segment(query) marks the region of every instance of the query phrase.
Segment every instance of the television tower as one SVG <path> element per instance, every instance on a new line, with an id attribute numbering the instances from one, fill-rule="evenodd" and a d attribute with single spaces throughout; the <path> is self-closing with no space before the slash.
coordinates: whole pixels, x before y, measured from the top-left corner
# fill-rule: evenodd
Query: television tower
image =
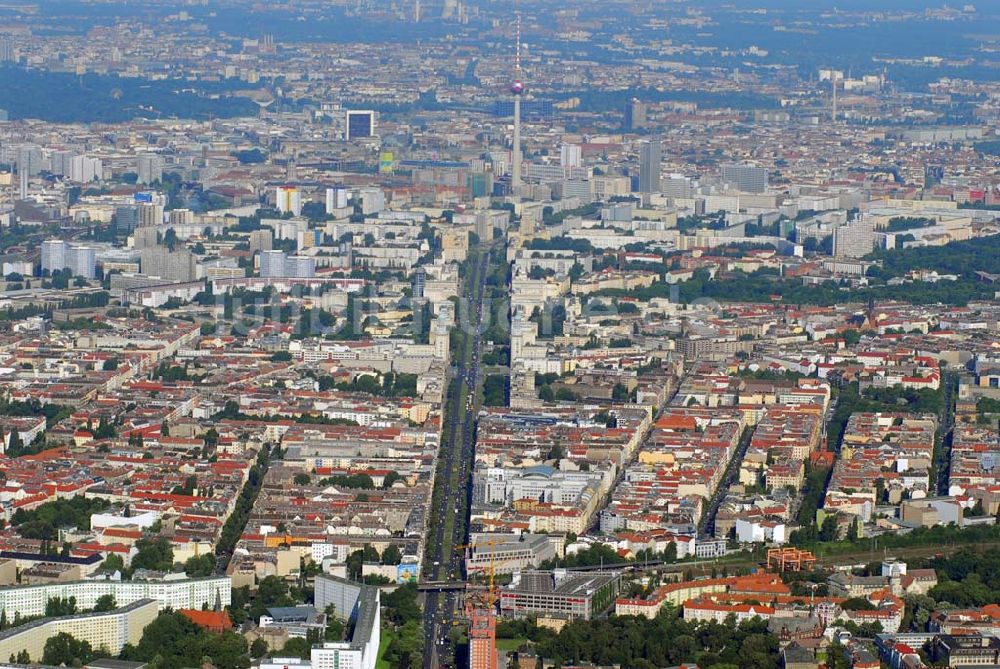
<path id="1" fill-rule="evenodd" d="M 831 78 L 832 90 L 832 110 L 831 121 L 836 124 L 837 118 L 837 78 L 835 73 Z"/>
<path id="2" fill-rule="evenodd" d="M 512 190 L 516 191 L 522 184 L 521 170 L 522 166 L 521 131 L 521 98 L 524 92 L 525 88 L 521 78 L 521 66 L 520 62 L 521 50 L 521 14 L 516 12 L 516 42 L 515 65 L 515 77 L 509 89 L 514 97 L 514 127 L 512 161 Z"/>

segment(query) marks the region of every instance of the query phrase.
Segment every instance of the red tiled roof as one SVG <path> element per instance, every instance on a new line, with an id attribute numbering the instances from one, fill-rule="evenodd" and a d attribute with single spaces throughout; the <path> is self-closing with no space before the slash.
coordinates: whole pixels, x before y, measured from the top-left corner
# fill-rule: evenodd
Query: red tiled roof
<path id="1" fill-rule="evenodd" d="M 180 609 L 179 612 L 198 626 L 213 631 L 220 631 L 232 629 L 233 625 L 228 615 L 225 611 L 207 611 L 188 609 Z"/>

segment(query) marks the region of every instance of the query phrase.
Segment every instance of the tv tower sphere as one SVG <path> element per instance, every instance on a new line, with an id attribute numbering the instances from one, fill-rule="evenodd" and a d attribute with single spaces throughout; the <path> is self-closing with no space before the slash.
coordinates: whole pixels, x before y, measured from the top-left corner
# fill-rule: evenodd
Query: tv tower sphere
<path id="1" fill-rule="evenodd" d="M 516 80 L 511 84 L 510 89 L 511 93 L 515 95 L 522 95 L 525 90 L 525 86 L 522 81 Z"/>

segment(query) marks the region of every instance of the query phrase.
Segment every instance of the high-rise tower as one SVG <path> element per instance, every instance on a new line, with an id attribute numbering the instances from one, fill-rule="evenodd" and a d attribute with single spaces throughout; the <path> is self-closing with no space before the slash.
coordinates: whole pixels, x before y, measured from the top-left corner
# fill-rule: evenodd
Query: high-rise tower
<path id="1" fill-rule="evenodd" d="M 521 48 L 521 15 L 517 12 L 516 19 L 516 42 L 515 65 L 515 77 L 509 89 L 514 97 L 514 128 L 511 173 L 512 177 L 511 188 L 515 190 L 522 185 L 521 171 L 522 167 L 521 128 L 521 98 L 525 89 L 521 76 L 520 56 Z"/>
<path id="2" fill-rule="evenodd" d="M 492 610 L 473 609 L 470 614 L 469 639 L 469 669 L 497 669 L 498 663 L 496 644 L 496 620 Z"/>
<path id="3" fill-rule="evenodd" d="M 837 79 L 836 75 L 831 77 L 832 93 L 832 104 L 831 121 L 836 123 L 837 119 Z"/>
<path id="4" fill-rule="evenodd" d="M 655 193 L 660 191 L 661 169 L 661 145 L 659 139 L 651 139 L 640 144 L 639 187 L 639 193 Z"/>

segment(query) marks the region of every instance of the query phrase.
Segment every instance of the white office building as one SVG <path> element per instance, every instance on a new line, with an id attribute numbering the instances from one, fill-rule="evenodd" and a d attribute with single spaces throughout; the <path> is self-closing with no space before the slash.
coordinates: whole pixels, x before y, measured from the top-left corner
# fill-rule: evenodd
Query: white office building
<path id="1" fill-rule="evenodd" d="M 334 604 L 335 616 L 346 621 L 353 621 L 354 627 L 350 640 L 342 642 L 328 642 L 312 646 L 310 659 L 312 669 L 375 669 L 380 641 L 380 592 L 378 588 L 327 575 L 319 575 L 315 581 L 315 609 L 322 611 L 330 604 Z"/>
<path id="2" fill-rule="evenodd" d="M 69 162 L 68 176 L 70 180 L 79 183 L 87 183 L 103 179 L 103 165 L 100 159 L 83 156 L 73 156 Z"/>
<path id="3" fill-rule="evenodd" d="M 722 181 L 740 191 L 754 193 L 761 193 L 767 191 L 769 174 L 766 168 L 752 165 L 738 164 L 722 165 Z"/>
<path id="4" fill-rule="evenodd" d="M 560 153 L 560 162 L 563 167 L 568 168 L 578 167 L 582 166 L 582 150 L 580 145 L 572 144 L 566 144 L 561 146 Z"/>
<path id="5" fill-rule="evenodd" d="M 275 278 L 284 276 L 284 267 L 285 253 L 278 250 L 265 250 L 260 252 L 259 265 L 259 273 L 262 278 Z"/>
<path id="6" fill-rule="evenodd" d="M 66 261 L 66 252 L 69 246 L 67 243 L 61 240 L 44 240 L 41 245 L 41 270 L 50 272 L 63 269 L 67 266 Z"/>
<path id="7" fill-rule="evenodd" d="M 835 228 L 833 236 L 833 253 L 834 257 L 859 258 L 872 252 L 875 245 L 875 239 L 874 218 L 866 216 L 862 216 Z"/>
<path id="8" fill-rule="evenodd" d="M 139 157 L 137 163 L 137 183 L 142 184 L 149 184 L 161 181 L 164 163 L 163 157 L 155 154 L 146 154 Z"/>
<path id="9" fill-rule="evenodd" d="M 344 188 L 327 188 L 325 192 L 325 207 L 327 214 L 337 209 L 345 209 L 348 205 L 348 191 Z"/>
<path id="10" fill-rule="evenodd" d="M 562 183 L 562 194 L 563 198 L 572 198 L 589 199 L 591 192 L 591 185 L 589 180 L 585 179 L 570 179 Z"/>
<path id="11" fill-rule="evenodd" d="M 74 276 L 81 276 L 87 278 L 94 278 L 96 271 L 96 249 L 92 247 L 71 245 L 67 242 L 60 240 L 44 240 L 41 246 L 41 270 L 51 273 L 62 270 L 69 269 Z"/>
<path id="12" fill-rule="evenodd" d="M 307 256 L 290 256 L 279 250 L 266 250 L 260 252 L 260 277 L 265 278 L 311 278 L 315 276 L 315 259 Z"/>

